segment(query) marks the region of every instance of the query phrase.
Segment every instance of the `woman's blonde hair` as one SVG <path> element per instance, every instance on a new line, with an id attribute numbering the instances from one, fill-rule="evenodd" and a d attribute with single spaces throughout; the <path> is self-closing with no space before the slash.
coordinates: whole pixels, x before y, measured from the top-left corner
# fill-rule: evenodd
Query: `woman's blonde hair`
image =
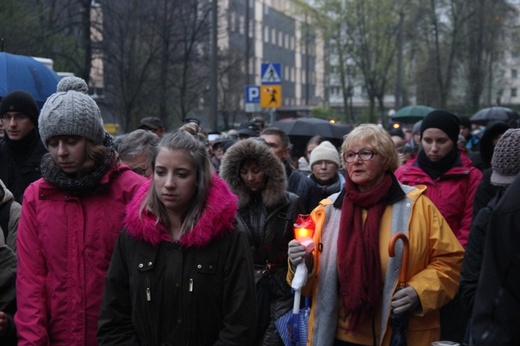
<path id="1" fill-rule="evenodd" d="M 341 155 L 343 160 L 344 154 L 352 148 L 356 144 L 365 143 L 374 149 L 381 157 L 383 166 L 388 170 L 393 172 L 399 167 L 398 154 L 395 145 L 390 136 L 385 130 L 374 124 L 361 124 L 355 128 L 347 135 L 345 137 L 341 147 Z"/>
<path id="2" fill-rule="evenodd" d="M 183 150 L 191 159 L 196 172 L 196 177 L 195 190 L 192 202 L 182 222 L 181 229 L 181 235 L 190 232 L 198 221 L 205 206 L 211 182 L 212 174 L 211 166 L 205 144 L 199 138 L 199 125 L 193 122 L 189 122 L 181 127 L 175 132 L 166 134 L 161 140 L 157 146 L 152 161 L 152 168 L 155 175 L 155 163 L 158 152 L 163 148 L 171 150 Z M 170 224 L 166 208 L 155 191 L 155 183 L 152 177 L 152 183 L 147 196 L 140 208 L 140 214 L 147 210 L 151 211 L 157 218 L 157 223 L 163 222 L 169 230 Z"/>

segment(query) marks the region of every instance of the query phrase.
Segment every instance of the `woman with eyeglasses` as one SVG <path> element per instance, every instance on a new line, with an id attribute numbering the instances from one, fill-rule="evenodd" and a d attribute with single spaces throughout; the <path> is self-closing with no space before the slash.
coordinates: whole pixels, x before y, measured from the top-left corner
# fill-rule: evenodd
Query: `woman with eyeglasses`
<path id="1" fill-rule="evenodd" d="M 308 345 L 389 345 L 392 333 L 389 321 L 390 313 L 410 315 L 406 336 L 408 345 L 429 345 L 440 337 L 438 309 L 456 294 L 463 250 L 440 213 L 426 196 L 422 187 L 410 187 L 399 183 L 392 172 L 398 167 L 398 155 L 391 138 L 384 130 L 372 124 L 363 124 L 353 130 L 345 139 L 341 147 L 343 163 L 347 173 L 345 186 L 341 191 L 320 202 L 311 215 L 316 225 L 314 240 L 318 245 L 311 255 L 306 255 L 304 248 L 297 240 L 289 242 L 289 258 L 291 265 L 287 279 L 292 280 L 295 266 L 305 260 L 310 274 L 302 293 L 312 297 Z M 393 235 L 399 232 L 404 233 L 409 240 L 409 255 L 406 273 L 406 288 L 397 289 L 403 254 L 401 246 L 396 246 L 396 257 L 389 257 L 389 243 Z"/>

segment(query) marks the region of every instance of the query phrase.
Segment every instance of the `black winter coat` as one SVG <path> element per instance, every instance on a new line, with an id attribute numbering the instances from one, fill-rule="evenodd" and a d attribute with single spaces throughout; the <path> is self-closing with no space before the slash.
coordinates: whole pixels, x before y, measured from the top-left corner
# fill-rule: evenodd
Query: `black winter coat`
<path id="1" fill-rule="evenodd" d="M 158 247 L 135 239 L 124 230 L 117 242 L 106 283 L 98 334 L 101 345 L 139 345 L 143 346 L 176 345 L 202 346 L 207 345 L 248 345 L 248 334 L 254 333 L 255 304 L 254 295 L 248 293 L 248 285 L 252 284 L 251 264 L 244 237 L 239 231 L 214 242 L 202 249 L 184 247 L 177 243 L 162 242 Z"/>
<path id="2" fill-rule="evenodd" d="M 476 291 L 478 286 L 485 246 L 487 232 L 492 213 L 496 206 L 504 190 L 499 190 L 499 193 L 490 201 L 486 207 L 480 209 L 477 215 L 472 222 L 469 238 L 467 243 L 461 275 L 460 286 L 459 291 L 462 305 L 470 317 L 473 309 Z"/>
<path id="3" fill-rule="evenodd" d="M 42 156 L 48 151 L 42 143 L 36 128 L 24 138 L 18 141 L 10 141 L 6 134 L 3 142 L 0 142 L 0 179 L 13 194 L 16 201 L 21 204 L 23 197 L 23 193 L 29 184 L 41 178 L 40 165 Z"/>
<path id="4" fill-rule="evenodd" d="M 263 283 L 268 286 L 269 290 L 268 304 L 261 304 L 258 309 L 269 307 L 268 327 L 264 324 L 266 331 L 258 330 L 258 344 L 265 345 L 283 345 L 274 325 L 274 321 L 293 307 L 293 295 L 286 279 L 288 268 L 288 244 L 294 237 L 294 223 L 298 214 L 304 214 L 305 210 L 299 196 L 286 190 L 287 184 L 287 179 L 283 165 L 266 144 L 252 139 L 237 142 L 226 152 L 221 165 L 221 175 L 229 185 L 231 189 L 239 198 L 239 211 L 237 217 L 237 229 L 246 235 L 253 257 L 258 279 L 260 273 L 267 270 Z M 265 186 L 258 191 L 254 192 L 249 189 L 241 178 L 240 171 L 242 164 L 252 158 L 258 163 L 265 177 Z M 262 294 L 258 292 L 258 302 L 263 301 Z M 303 179 L 310 180 L 303 175 Z"/>
<path id="5" fill-rule="evenodd" d="M 518 330 L 520 323 L 520 206 L 517 199 L 520 194 L 520 176 L 517 176 L 514 181 L 504 194 L 493 213 L 489 224 L 488 231 L 482 264 L 482 269 L 473 308 L 472 321 L 472 339 L 473 345 L 520 345 L 520 334 Z"/>
<path id="6" fill-rule="evenodd" d="M 15 327 L 13 318 L 16 311 L 16 293 L 15 289 L 16 273 L 17 260 L 16 255 L 7 245 L 2 244 L 0 247 L 0 311 L 6 312 L 9 323 L 9 327 L 4 335 L 0 337 L 0 345 L 5 346 L 13 346 L 17 345 L 16 329 Z"/>
<path id="7" fill-rule="evenodd" d="M 306 213 L 309 213 L 317 206 L 313 203 L 312 198 L 315 183 L 304 174 L 293 169 L 287 161 L 284 161 L 284 167 L 286 172 L 287 180 L 287 191 L 294 193 L 300 197 Z"/>

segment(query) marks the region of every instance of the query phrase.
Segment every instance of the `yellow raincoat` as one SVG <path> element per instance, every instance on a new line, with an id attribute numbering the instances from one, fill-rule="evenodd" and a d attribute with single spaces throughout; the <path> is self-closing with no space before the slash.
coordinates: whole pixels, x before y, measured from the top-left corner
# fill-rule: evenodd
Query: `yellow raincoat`
<path id="1" fill-rule="evenodd" d="M 399 197 L 388 205 L 382 217 L 380 225 L 380 249 L 384 286 L 381 302 L 381 310 L 375 323 L 374 331 L 378 345 L 389 345 L 392 330 L 387 323 L 391 312 L 390 301 L 397 286 L 397 279 L 400 263 L 388 256 L 388 246 L 391 235 L 397 232 L 404 232 L 409 238 L 409 259 L 407 271 L 407 284 L 416 290 L 421 303 L 410 315 L 410 320 L 406 334 L 409 345 L 420 346 L 428 346 L 440 336 L 439 308 L 451 300 L 457 292 L 464 251 L 446 222 L 438 210 L 426 196 L 424 186 L 410 187 L 394 181 L 390 194 L 397 192 Z M 303 294 L 312 296 L 312 305 L 309 323 L 309 336 L 308 345 L 319 346 L 330 346 L 341 331 L 337 330 L 340 308 L 337 281 L 337 238 L 341 214 L 341 206 L 345 190 L 321 201 L 311 214 L 316 224 L 314 239 L 317 245 L 313 253 L 314 263 L 312 271 L 303 290 Z M 294 273 L 290 268 L 287 278 L 288 282 L 292 281 Z M 361 342 L 357 339 L 349 342 Z"/>

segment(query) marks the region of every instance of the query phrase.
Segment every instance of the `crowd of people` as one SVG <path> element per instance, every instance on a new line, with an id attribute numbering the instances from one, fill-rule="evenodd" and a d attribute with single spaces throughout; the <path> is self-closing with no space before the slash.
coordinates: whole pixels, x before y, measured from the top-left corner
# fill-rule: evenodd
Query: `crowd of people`
<path id="1" fill-rule="evenodd" d="M 321 136 L 310 137 L 302 157 L 292 157 L 290 137 L 281 129 L 267 126 L 261 117 L 246 121 L 227 133 L 209 137 L 199 120 L 188 118 L 182 126 L 170 131 L 157 116 L 144 117 L 136 130 L 115 139 L 105 131 L 100 109 L 90 96 L 84 79 L 66 76 L 40 110 L 29 93 L 14 90 L 0 102 L 0 120 L 4 137 L 0 141 L 0 345 L 285 345 L 278 321 L 293 309 L 294 294 L 290 286 L 300 265 L 308 271 L 301 293 L 311 300 L 307 345 L 326 346 L 391 345 L 397 328 L 394 315 L 406 315 L 405 337 L 409 345 L 428 346 L 439 339 L 469 345 L 519 345 L 520 305 L 519 207 L 514 198 L 520 187 L 520 130 L 503 123 L 490 124 L 480 137 L 471 132 L 471 122 L 446 110 L 434 110 L 405 132 L 388 131 L 376 124 L 361 124 L 343 137 L 340 148 Z M 295 238 L 294 223 L 300 215 L 308 215 L 313 222 L 313 252 Z M 395 237 L 406 240 L 393 247 Z"/>

